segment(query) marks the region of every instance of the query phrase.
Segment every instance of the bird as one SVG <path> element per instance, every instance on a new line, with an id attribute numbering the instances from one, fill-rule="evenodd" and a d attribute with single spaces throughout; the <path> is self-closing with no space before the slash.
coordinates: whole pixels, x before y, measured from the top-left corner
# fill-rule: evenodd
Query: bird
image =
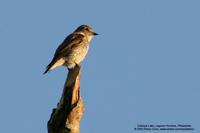
<path id="1" fill-rule="evenodd" d="M 90 43 L 92 39 L 95 35 L 99 35 L 89 26 L 84 24 L 80 26 L 76 29 L 76 30 L 67 36 L 64 40 L 58 47 L 55 52 L 54 56 L 50 63 L 47 65 L 46 69 L 43 74 L 45 74 L 51 70 L 52 70 L 55 68 L 60 66 L 64 66 L 68 68 L 68 69 L 72 69 L 77 65 L 79 66 L 87 54 L 89 49 Z"/>

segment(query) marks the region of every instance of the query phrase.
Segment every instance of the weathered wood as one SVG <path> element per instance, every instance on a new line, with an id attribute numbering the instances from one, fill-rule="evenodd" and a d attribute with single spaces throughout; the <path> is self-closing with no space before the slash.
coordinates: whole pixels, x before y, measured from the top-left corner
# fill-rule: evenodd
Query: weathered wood
<path id="1" fill-rule="evenodd" d="M 48 122 L 48 133 L 79 133 L 80 131 L 80 121 L 84 112 L 84 104 L 80 95 L 80 68 L 78 65 L 73 69 L 69 70 L 69 72 L 66 80 L 65 83 L 62 96 L 58 104 L 56 109 L 53 109 L 50 119 Z"/>

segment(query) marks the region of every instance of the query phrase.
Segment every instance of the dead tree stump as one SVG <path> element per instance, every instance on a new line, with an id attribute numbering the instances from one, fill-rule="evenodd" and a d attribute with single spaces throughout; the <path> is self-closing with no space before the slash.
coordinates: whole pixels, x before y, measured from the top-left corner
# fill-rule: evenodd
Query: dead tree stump
<path id="1" fill-rule="evenodd" d="M 53 109 L 50 119 L 48 122 L 48 133 L 79 133 L 80 131 L 80 121 L 84 112 L 84 104 L 80 95 L 80 68 L 78 65 L 73 69 L 69 70 L 69 72 L 66 80 L 65 83 L 62 96 L 57 106 L 57 108 Z"/>

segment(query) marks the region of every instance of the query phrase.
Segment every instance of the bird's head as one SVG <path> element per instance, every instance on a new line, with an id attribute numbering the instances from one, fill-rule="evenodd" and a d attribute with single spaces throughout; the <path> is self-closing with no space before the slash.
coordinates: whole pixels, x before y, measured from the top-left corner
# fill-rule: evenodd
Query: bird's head
<path id="1" fill-rule="evenodd" d="M 81 32 L 88 36 L 91 36 L 98 35 L 98 34 L 94 32 L 94 31 L 90 26 L 86 25 L 82 25 L 78 27 L 75 31 L 76 32 Z"/>

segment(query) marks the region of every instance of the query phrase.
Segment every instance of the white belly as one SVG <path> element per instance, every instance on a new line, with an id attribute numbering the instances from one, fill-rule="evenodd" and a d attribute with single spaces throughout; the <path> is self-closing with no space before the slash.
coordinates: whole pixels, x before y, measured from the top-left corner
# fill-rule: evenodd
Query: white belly
<path id="1" fill-rule="evenodd" d="M 70 68 L 74 67 L 76 64 L 80 64 L 83 60 L 87 54 L 88 50 L 89 50 L 89 46 L 87 45 L 88 46 L 80 47 L 79 47 L 73 50 L 74 51 L 70 54 L 69 55 L 68 57 L 64 58 L 65 62 L 65 65 Z"/>

